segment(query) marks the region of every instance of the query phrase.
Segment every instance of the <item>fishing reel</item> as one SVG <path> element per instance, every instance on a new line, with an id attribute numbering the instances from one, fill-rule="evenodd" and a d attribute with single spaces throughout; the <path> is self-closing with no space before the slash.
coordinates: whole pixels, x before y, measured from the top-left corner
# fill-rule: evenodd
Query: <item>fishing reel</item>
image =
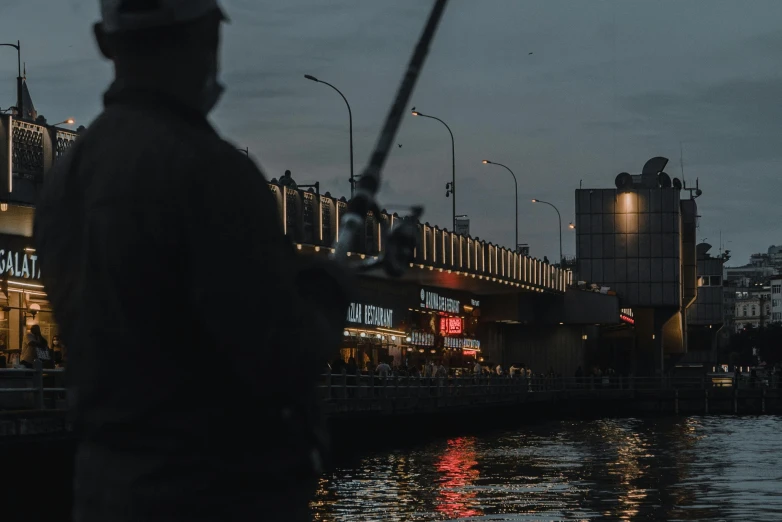
<path id="1" fill-rule="evenodd" d="M 338 262 L 358 272 L 365 272 L 377 269 L 382 269 L 391 277 L 401 277 L 412 262 L 417 242 L 417 231 L 419 222 L 424 210 L 422 206 L 413 206 L 409 208 L 410 213 L 394 222 L 392 227 L 387 220 L 379 220 L 381 239 L 381 244 L 385 247 L 382 253 L 375 258 L 354 261 L 348 254 L 354 248 L 356 240 L 363 229 L 368 212 L 372 212 L 376 216 L 381 216 L 382 212 L 374 198 L 367 198 L 366 194 L 358 193 L 350 205 L 357 211 L 350 211 L 344 215 L 340 223 L 340 236 L 332 257 Z M 362 198 L 366 201 L 365 205 L 355 199 Z M 365 213 L 360 211 L 361 207 L 366 209 Z"/>

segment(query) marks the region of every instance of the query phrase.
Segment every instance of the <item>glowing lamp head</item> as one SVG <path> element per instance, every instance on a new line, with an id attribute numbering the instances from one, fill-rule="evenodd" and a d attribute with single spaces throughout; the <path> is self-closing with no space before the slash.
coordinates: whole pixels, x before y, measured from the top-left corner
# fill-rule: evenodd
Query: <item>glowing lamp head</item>
<path id="1" fill-rule="evenodd" d="M 487 164 L 492 163 L 488 160 L 482 160 L 483 165 L 484 164 Z"/>
<path id="2" fill-rule="evenodd" d="M 411 114 L 414 116 L 419 116 L 420 114 L 420 113 L 416 111 L 412 111 Z"/>
<path id="3" fill-rule="evenodd" d="M 71 125 L 75 123 L 75 120 L 73 118 L 69 118 L 65 120 L 65 123 Z"/>
<path id="4" fill-rule="evenodd" d="M 537 203 L 538 201 L 537 199 L 533 199 L 531 200 L 533 203 Z"/>

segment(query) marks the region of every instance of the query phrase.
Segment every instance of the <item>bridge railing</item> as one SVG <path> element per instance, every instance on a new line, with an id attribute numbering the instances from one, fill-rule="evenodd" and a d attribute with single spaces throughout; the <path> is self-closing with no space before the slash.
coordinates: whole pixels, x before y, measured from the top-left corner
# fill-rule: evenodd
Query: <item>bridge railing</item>
<path id="1" fill-rule="evenodd" d="M 354 375 L 333 373 L 323 375 L 319 387 L 319 398 L 329 401 L 373 398 L 402 398 L 465 395 L 493 395 L 500 401 L 520 393 L 613 390 L 642 391 L 658 391 L 695 389 L 704 390 L 725 387 L 727 383 L 715 381 L 707 377 L 645 377 L 609 376 L 595 377 L 591 376 L 566 378 L 558 377 L 542 377 L 472 376 L 423 377 L 408 375 L 390 375 L 386 377 L 376 375 L 358 374 Z M 777 387 L 779 382 L 739 380 L 736 387 L 744 389 L 748 388 Z"/>
<path id="2" fill-rule="evenodd" d="M 63 383 L 65 370 L 60 368 L 54 369 L 43 369 L 40 361 L 36 361 L 33 368 L 0 369 L 0 410 L 29 410 L 62 409 L 66 407 L 65 395 L 67 391 Z"/>
<path id="3" fill-rule="evenodd" d="M 482 396 L 497 402 L 513 399 L 520 394 L 555 392 L 583 392 L 587 393 L 606 390 L 650 392 L 690 390 L 707 390 L 715 388 L 733 387 L 736 391 L 750 389 L 779 388 L 781 383 L 778 376 L 755 380 L 745 377 L 730 381 L 708 377 L 628 377 L 624 376 L 580 377 L 515 377 L 486 375 L 476 376 L 472 375 L 433 377 L 423 377 L 411 375 L 394 375 L 384 376 L 361 374 L 332 373 L 322 375 L 317 388 L 320 399 L 333 402 L 383 398 L 398 399 L 433 397 Z M 63 383 L 65 369 L 43 369 L 38 360 L 33 368 L 0 369 L 0 410 L 30 410 L 63 409 L 67 407 L 67 391 Z"/>
<path id="4" fill-rule="evenodd" d="M 572 272 L 555 267 L 538 259 L 522 255 L 508 248 L 468 236 L 464 236 L 428 223 L 417 223 L 416 247 L 412 267 L 419 269 L 453 273 L 467 277 L 483 279 L 532 291 L 564 292 L 573 282 Z M 318 250 L 330 248 L 339 233 L 339 220 L 347 210 L 347 203 L 344 198 L 336 199 L 328 193 L 318 195 L 312 188 L 306 191 L 279 184 L 274 180 L 268 186 L 277 203 L 285 233 L 298 245 L 312 247 Z M 385 250 L 381 235 L 381 222 L 392 225 L 402 218 L 398 214 L 382 211 L 379 217 L 371 213 L 366 217 L 364 231 L 353 255 L 362 256 L 377 256 Z"/>

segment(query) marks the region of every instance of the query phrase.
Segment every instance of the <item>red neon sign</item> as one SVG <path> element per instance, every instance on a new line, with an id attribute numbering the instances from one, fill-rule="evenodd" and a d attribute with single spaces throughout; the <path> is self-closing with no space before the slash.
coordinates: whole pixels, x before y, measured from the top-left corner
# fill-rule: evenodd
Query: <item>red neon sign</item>
<path id="1" fill-rule="evenodd" d="M 440 317 L 440 331 L 445 334 L 463 334 L 463 323 L 462 318 L 458 317 Z"/>
<path id="2" fill-rule="evenodd" d="M 477 355 L 477 351 L 475 350 L 464 349 L 463 351 L 463 355 L 468 356 L 475 356 Z"/>
<path id="3" fill-rule="evenodd" d="M 632 325 L 635 323 L 634 318 L 627 316 L 623 314 L 620 314 L 620 320 Z"/>

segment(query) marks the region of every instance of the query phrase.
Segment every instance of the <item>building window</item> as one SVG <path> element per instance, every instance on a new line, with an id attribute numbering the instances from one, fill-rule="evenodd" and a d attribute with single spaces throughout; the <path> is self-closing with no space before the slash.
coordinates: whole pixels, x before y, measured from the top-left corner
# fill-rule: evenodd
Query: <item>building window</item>
<path id="1" fill-rule="evenodd" d="M 706 275 L 698 277 L 697 283 L 699 287 L 714 286 L 722 286 L 722 277 L 718 275 Z"/>
<path id="2" fill-rule="evenodd" d="M 745 317 L 747 316 L 748 308 L 746 305 L 742 307 L 742 316 Z"/>
<path id="3" fill-rule="evenodd" d="M 753 305 L 751 309 L 751 316 L 754 317 L 757 315 L 757 307 Z"/>
<path id="4" fill-rule="evenodd" d="M 778 307 L 779 305 L 780 300 L 778 299 L 773 299 L 772 302 L 772 306 L 774 307 Z"/>
<path id="5" fill-rule="evenodd" d="M 778 294 L 782 293 L 782 284 L 775 284 L 777 285 L 772 285 L 772 293 L 774 294 Z"/>

